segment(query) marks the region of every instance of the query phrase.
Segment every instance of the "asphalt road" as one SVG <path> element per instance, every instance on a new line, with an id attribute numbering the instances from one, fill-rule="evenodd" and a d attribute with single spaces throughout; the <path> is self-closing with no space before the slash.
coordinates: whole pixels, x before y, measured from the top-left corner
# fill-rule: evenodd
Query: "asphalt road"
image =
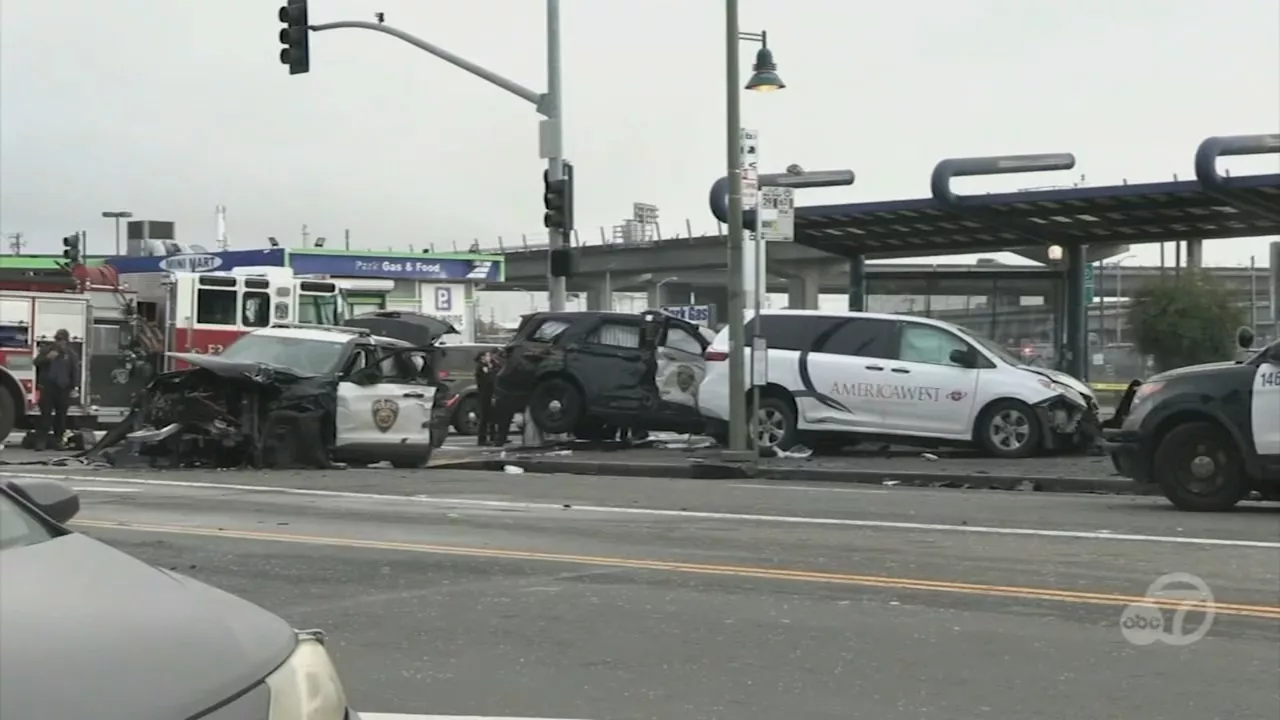
<path id="1" fill-rule="evenodd" d="M 49 468 L 29 472 L 70 473 L 85 501 L 77 528 L 153 563 L 178 570 L 256 601 L 300 626 L 326 628 L 355 707 L 370 712 L 620 720 L 647 718 L 875 718 L 897 720 L 992 718 L 1141 717 L 1145 720 L 1280 717 L 1275 675 L 1280 664 L 1280 508 L 1263 506 L 1221 515 L 1181 514 L 1158 498 L 1021 494 L 891 488 L 810 487 L 767 483 L 435 471 L 119 473 Z M 1192 573 L 1207 582 L 1216 602 L 1207 635 L 1192 644 L 1132 644 L 1120 624 L 1127 605 L 1141 600 L 1155 579 L 1172 572 Z M 1202 607 L 1188 611 L 1181 639 L 1208 619 Z M 1176 614 L 1172 605 L 1159 616 L 1169 628 Z"/>

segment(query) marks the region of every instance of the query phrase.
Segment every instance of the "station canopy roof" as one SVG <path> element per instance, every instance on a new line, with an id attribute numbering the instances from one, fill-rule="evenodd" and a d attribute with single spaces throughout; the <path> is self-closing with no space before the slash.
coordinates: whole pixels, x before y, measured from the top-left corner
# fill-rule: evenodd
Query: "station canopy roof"
<path id="1" fill-rule="evenodd" d="M 866 254 L 921 255 L 961 251 L 984 252 L 1032 246 L 1091 244 L 1137 244 L 1167 241 L 1280 235 L 1280 173 L 1223 178 L 1215 168 L 1219 156 L 1280 152 L 1280 135 L 1209 138 L 1197 152 L 1197 179 L 1100 187 L 1055 188 L 996 194 L 959 196 L 949 190 L 952 177 L 1026 171 L 966 172 L 975 165 L 1026 163 L 1051 156 L 1017 156 L 947 160 L 937 165 L 932 180 L 933 196 L 926 198 L 795 208 L 796 243 L 839 255 Z M 1057 166 L 1048 169 L 1065 169 L 1074 165 L 1074 158 L 1066 154 Z"/>

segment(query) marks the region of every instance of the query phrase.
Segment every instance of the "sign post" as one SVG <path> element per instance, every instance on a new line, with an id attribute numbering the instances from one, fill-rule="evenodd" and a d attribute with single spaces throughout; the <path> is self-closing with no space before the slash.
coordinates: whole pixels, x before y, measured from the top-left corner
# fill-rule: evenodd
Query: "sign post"
<path id="1" fill-rule="evenodd" d="M 760 203 L 759 168 L 759 133 L 755 130 L 742 128 L 739 135 L 739 150 L 740 164 L 739 169 L 742 175 L 742 198 L 744 211 L 756 209 Z M 744 290 L 743 306 L 746 310 L 756 307 L 758 287 L 757 268 L 759 263 L 760 245 L 757 233 L 751 233 L 749 240 L 744 233 L 742 286 Z"/>
<path id="2" fill-rule="evenodd" d="M 759 211 L 761 228 L 760 229 L 761 239 L 766 242 L 789 242 L 794 240 L 794 220 L 795 192 L 794 188 L 771 186 L 767 186 L 761 189 L 761 199 Z"/>
<path id="3" fill-rule="evenodd" d="M 1091 264 L 1087 264 L 1084 270 L 1085 280 L 1084 303 L 1086 307 L 1092 304 L 1095 297 L 1095 285 L 1094 266 Z"/>

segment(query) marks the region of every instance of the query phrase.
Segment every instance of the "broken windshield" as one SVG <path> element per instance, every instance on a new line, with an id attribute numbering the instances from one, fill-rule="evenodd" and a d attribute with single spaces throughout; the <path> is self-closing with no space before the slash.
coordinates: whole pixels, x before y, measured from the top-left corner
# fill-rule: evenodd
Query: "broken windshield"
<path id="1" fill-rule="evenodd" d="M 241 337 L 222 352 L 220 358 L 231 361 L 263 363 L 290 369 L 302 374 L 319 375 L 335 371 L 345 346 L 345 339 L 324 340 L 263 334 L 250 334 Z"/>

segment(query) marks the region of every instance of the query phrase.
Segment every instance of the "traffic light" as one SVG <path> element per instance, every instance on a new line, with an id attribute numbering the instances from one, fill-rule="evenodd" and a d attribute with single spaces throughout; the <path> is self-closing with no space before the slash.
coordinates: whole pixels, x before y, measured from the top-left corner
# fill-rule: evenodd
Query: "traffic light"
<path id="1" fill-rule="evenodd" d="M 558 180 L 551 180 L 549 171 L 544 171 L 544 226 L 550 229 L 559 230 L 567 234 L 574 230 L 574 189 L 573 166 L 568 162 L 562 162 L 562 178 Z"/>
<path id="2" fill-rule="evenodd" d="M 81 249 L 81 240 L 78 234 L 74 234 L 63 238 L 62 242 L 64 246 L 63 257 L 72 265 L 76 265 L 80 264 L 82 260 Z"/>
<path id="3" fill-rule="evenodd" d="M 307 0 L 288 0 L 287 5 L 280 8 L 278 15 L 280 22 L 286 25 L 279 32 L 280 43 L 285 46 L 280 51 L 280 62 L 289 66 L 290 75 L 295 75 L 309 72 L 309 40 Z"/>
<path id="4" fill-rule="evenodd" d="M 552 277 L 561 278 L 571 278 L 575 273 L 576 259 L 571 248 L 554 248 L 549 251 L 549 273 Z"/>

